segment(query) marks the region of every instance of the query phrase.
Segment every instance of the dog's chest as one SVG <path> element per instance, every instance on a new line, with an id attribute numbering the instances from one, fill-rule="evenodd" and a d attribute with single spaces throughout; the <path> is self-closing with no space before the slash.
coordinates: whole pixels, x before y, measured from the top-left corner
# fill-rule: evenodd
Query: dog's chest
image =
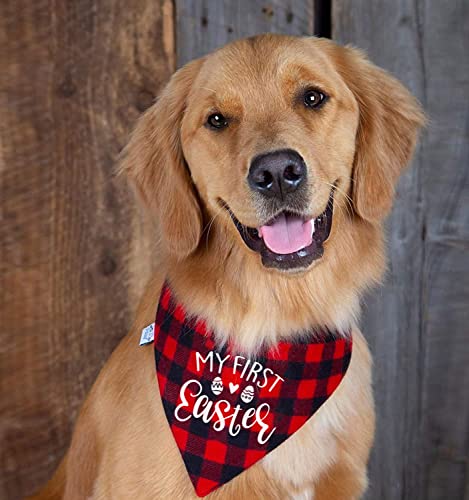
<path id="1" fill-rule="evenodd" d="M 293 488 L 301 490 L 304 486 L 314 484 L 324 471 L 337 460 L 338 447 L 334 436 L 338 430 L 332 418 L 332 411 L 328 400 L 311 420 L 306 423 L 300 430 L 262 460 L 263 466 L 269 475 L 276 478 L 284 484 L 290 484 Z M 298 498 L 312 498 L 312 496 L 303 497 Z"/>

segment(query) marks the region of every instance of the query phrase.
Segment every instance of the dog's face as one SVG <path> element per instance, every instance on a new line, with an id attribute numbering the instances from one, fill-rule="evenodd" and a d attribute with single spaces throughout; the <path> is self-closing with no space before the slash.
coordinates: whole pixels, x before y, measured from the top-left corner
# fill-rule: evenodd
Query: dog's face
<path id="1" fill-rule="evenodd" d="M 204 229 L 213 224 L 223 228 L 222 233 L 262 266 L 280 271 L 301 272 L 309 270 L 317 260 L 327 258 L 328 247 L 344 233 L 352 235 L 357 221 L 379 225 L 390 208 L 397 176 L 410 158 L 418 129 L 423 120 L 419 107 L 407 91 L 394 79 L 368 62 L 359 52 L 323 40 L 265 35 L 232 44 L 203 59 L 192 62 L 175 75 L 157 103 L 142 119 L 127 150 L 125 169 L 129 171 L 147 202 L 157 210 L 164 237 L 171 251 L 183 257 L 208 248 L 200 243 Z"/>
<path id="2" fill-rule="evenodd" d="M 183 151 L 195 184 L 211 215 L 224 209 L 230 216 L 222 219 L 237 232 L 249 250 L 259 253 L 263 266 L 291 270 L 304 269 L 322 255 L 325 241 L 330 234 L 335 193 L 348 191 L 355 148 L 355 139 L 358 123 L 358 107 L 353 95 L 324 52 L 306 40 L 272 45 L 266 58 L 266 47 L 259 47 L 257 40 L 223 50 L 208 59 L 200 71 L 188 96 L 187 107 L 182 121 L 181 136 Z"/>

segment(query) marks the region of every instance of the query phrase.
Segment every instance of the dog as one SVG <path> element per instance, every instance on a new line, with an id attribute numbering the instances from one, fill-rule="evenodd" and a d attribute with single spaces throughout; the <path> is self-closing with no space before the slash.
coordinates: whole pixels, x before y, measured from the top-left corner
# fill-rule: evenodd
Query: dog
<path id="1" fill-rule="evenodd" d="M 329 331 L 339 338 L 353 340 L 353 354 L 342 382 L 311 418 L 279 446 L 206 497 L 213 499 L 298 499 L 331 500 L 360 498 L 367 486 L 367 463 L 374 433 L 374 410 L 371 385 L 371 356 L 357 325 L 363 292 L 381 280 L 385 266 L 383 221 L 391 208 L 398 177 L 411 158 L 424 117 L 420 105 L 397 80 L 368 61 L 356 48 L 339 46 L 330 40 L 267 34 L 238 40 L 177 70 L 158 99 L 139 120 L 123 155 L 120 172 L 128 177 L 154 222 L 158 236 L 157 271 L 147 286 L 133 326 L 104 367 L 81 410 L 68 452 L 51 481 L 35 499 L 178 499 L 197 498 L 166 417 L 156 380 L 153 348 L 138 345 L 141 330 L 153 322 L 163 284 L 169 281 L 172 293 L 193 317 L 203 319 L 217 346 L 230 345 L 245 358 L 285 341 L 295 342 L 301 331 Z M 223 390 L 219 379 L 213 391 Z"/>

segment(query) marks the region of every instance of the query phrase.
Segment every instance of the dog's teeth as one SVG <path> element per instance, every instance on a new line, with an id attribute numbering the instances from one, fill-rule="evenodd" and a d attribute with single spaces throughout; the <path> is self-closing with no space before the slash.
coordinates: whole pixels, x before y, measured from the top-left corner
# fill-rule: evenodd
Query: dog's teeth
<path id="1" fill-rule="evenodd" d="M 311 222 L 311 236 L 313 236 L 315 231 L 315 219 L 312 219 Z"/>

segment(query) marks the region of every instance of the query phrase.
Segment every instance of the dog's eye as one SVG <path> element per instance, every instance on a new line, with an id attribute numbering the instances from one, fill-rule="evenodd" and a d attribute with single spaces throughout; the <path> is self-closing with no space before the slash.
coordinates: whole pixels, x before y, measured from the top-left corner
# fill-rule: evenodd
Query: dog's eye
<path id="1" fill-rule="evenodd" d="M 310 108 L 317 108 L 322 104 L 323 104 L 326 99 L 326 95 L 320 91 L 318 90 L 310 89 L 305 92 L 304 97 L 304 105 Z"/>
<path id="2" fill-rule="evenodd" d="M 207 120 L 207 124 L 211 127 L 216 129 L 220 129 L 225 128 L 228 124 L 227 119 L 220 113 L 214 113 L 209 116 Z"/>

